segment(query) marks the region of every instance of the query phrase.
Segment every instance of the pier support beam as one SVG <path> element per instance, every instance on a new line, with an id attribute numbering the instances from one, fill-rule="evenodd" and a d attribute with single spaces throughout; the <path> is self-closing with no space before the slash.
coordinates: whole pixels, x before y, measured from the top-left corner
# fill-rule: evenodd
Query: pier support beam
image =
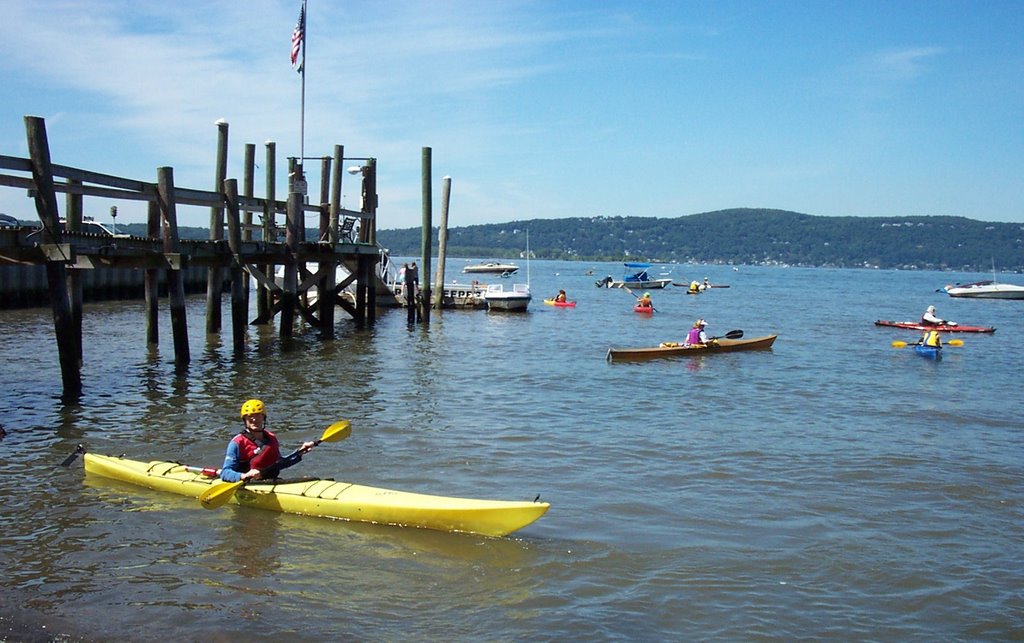
<path id="1" fill-rule="evenodd" d="M 438 259 L 438 267 L 437 278 L 435 283 L 436 291 L 434 298 L 433 305 L 434 309 L 438 310 L 442 309 L 444 294 L 444 288 L 446 252 L 449 205 L 452 180 L 450 176 L 445 176 L 443 180 L 441 210 L 441 218 L 438 237 L 439 250 Z"/>
<path id="2" fill-rule="evenodd" d="M 173 168 L 169 167 L 160 167 L 158 171 L 157 195 L 163 231 L 163 242 L 165 257 L 175 260 L 167 271 L 167 282 L 175 357 L 176 370 L 183 370 L 190 363 L 190 356 L 184 290 L 181 273 L 183 258 L 180 252 L 180 242 L 178 233 Z"/>
<path id="3" fill-rule="evenodd" d="M 241 246 L 241 234 L 240 215 L 238 203 L 238 187 L 236 179 L 225 180 L 224 190 L 227 210 L 228 241 L 233 257 L 230 270 L 231 280 L 231 302 L 233 353 L 237 357 L 243 356 L 244 350 L 245 331 L 247 324 L 247 318 L 246 301 L 244 295 L 244 283 L 246 277 L 239 254 Z"/>
<path id="4" fill-rule="evenodd" d="M 421 247 L 422 263 L 420 274 L 421 295 L 419 303 L 420 309 L 420 319 L 425 324 L 429 324 L 430 318 L 430 304 L 431 300 L 430 275 L 432 240 L 432 149 L 425 146 L 422 150 L 422 241 Z"/>
<path id="5" fill-rule="evenodd" d="M 207 333 L 216 333 L 220 331 L 222 326 L 221 307 L 221 300 L 223 284 L 223 278 L 219 267 L 213 266 L 208 269 L 207 299 L 206 306 L 206 327 Z M 218 130 L 217 157 L 215 175 L 214 190 L 222 193 L 227 171 L 228 123 L 220 120 L 216 123 Z M 209 240 L 214 241 L 223 240 L 224 216 L 224 206 L 213 206 L 210 212 L 210 223 Z"/>
<path id="6" fill-rule="evenodd" d="M 155 346 L 159 343 L 158 307 L 159 297 L 159 269 L 147 268 L 144 274 L 144 289 L 146 316 L 146 336 L 148 345 Z M 157 201 L 149 201 L 147 211 L 147 237 L 155 239 L 160 238 L 160 209 Z"/>
<path id="7" fill-rule="evenodd" d="M 78 355 L 81 339 L 75 337 L 75 327 L 68 296 L 66 262 L 72 257 L 65 257 L 63 261 L 47 261 L 46 266 L 47 281 L 53 315 L 63 387 L 62 399 L 67 402 L 77 400 L 81 396 L 82 386 Z M 41 236 L 44 244 L 61 244 L 61 226 L 59 219 L 51 160 L 44 119 L 26 115 L 25 120 L 32 175 L 36 188 L 34 199 L 37 212 L 43 225 Z"/>

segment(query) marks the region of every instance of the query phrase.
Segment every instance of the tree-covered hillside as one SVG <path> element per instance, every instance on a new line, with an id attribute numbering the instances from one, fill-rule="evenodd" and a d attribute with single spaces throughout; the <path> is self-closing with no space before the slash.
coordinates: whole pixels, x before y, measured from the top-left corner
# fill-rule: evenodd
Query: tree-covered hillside
<path id="1" fill-rule="evenodd" d="M 517 258 L 525 253 L 527 229 L 531 254 L 534 258 L 621 261 L 692 262 L 810 266 L 989 271 L 994 263 L 998 270 L 1024 271 L 1024 224 L 990 223 L 959 217 L 935 216 L 888 217 L 827 217 L 764 209 L 733 209 L 672 218 L 612 217 L 545 219 L 450 228 L 446 252 L 452 257 Z M 378 230 L 378 241 L 395 255 L 414 256 L 420 254 L 421 229 Z M 432 236 L 436 255 L 437 229 Z"/>

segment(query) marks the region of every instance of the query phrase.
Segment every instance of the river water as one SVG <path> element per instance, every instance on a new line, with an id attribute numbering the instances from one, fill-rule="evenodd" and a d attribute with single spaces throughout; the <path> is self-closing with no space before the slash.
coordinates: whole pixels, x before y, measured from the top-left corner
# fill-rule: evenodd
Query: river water
<path id="1" fill-rule="evenodd" d="M 983 279 L 985 274 L 677 265 L 669 276 L 680 282 L 704 278 L 732 286 L 689 297 L 683 287 L 652 291 L 657 314 L 636 316 L 627 292 L 594 288 L 596 278 L 621 275 L 621 264 L 533 261 L 529 269 L 535 299 L 526 314 L 452 310 L 433 314 L 430 326 L 407 327 L 403 310 L 383 311 L 375 327 L 359 330 L 341 313 L 336 342 L 322 342 L 305 329 L 284 343 L 273 328 L 249 328 L 247 359 L 233 360 L 226 305 L 224 335 L 206 336 L 202 296 L 189 298 L 191 366 L 175 375 L 168 311 L 162 308 L 160 347 L 146 348 L 141 301 L 86 305 L 82 402 L 63 407 L 50 310 L 0 311 L 0 417 L 9 435 L 0 442 L 6 483 L 0 489 L 0 560 L 5 570 L 0 607 L 91 639 L 183 640 L 526 640 L 859 639 L 882 640 L 1018 639 L 1024 636 L 1024 469 L 1021 336 L 1024 302 L 954 300 L 934 291 L 949 282 Z M 218 466 L 247 397 L 262 397 L 284 448 L 289 450 L 341 417 L 352 420 L 351 438 L 320 447 L 302 461 L 302 474 L 441 495 L 550 501 L 549 513 L 521 532 L 499 539 L 281 515 L 233 506 L 205 512 L 196 501 L 83 476 L 80 458 L 70 469 L 56 466 L 80 442 L 93 452 Z M 606 349 L 679 341 L 697 316 L 708 319 L 710 334 L 780 335 L 772 350 L 636 363 L 607 363 Z M 999 328 L 994 335 L 967 334 L 936 363 L 890 345 L 893 340 L 916 340 L 915 332 L 874 327 L 874 319 L 916 319 L 930 303 L 947 319 Z M 579 305 L 557 310 L 540 303 L 563 287 Z M 448 279 L 463 279 L 461 259 L 448 262 Z"/>

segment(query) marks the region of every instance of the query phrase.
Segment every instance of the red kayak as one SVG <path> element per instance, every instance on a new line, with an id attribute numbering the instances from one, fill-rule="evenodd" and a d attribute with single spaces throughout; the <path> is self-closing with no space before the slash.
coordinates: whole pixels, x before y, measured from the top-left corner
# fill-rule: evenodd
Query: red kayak
<path id="1" fill-rule="evenodd" d="M 654 308 L 650 306 L 649 307 L 645 307 L 637 305 L 633 308 L 634 312 L 642 314 L 653 314 Z"/>
<path id="2" fill-rule="evenodd" d="M 875 320 L 875 325 L 880 326 L 916 330 L 920 331 L 929 330 L 934 330 L 942 332 L 963 332 L 986 333 L 994 333 L 996 329 L 993 327 L 973 326 L 960 324 L 952 325 L 927 326 L 918 322 L 908 321 L 903 321 Z"/>

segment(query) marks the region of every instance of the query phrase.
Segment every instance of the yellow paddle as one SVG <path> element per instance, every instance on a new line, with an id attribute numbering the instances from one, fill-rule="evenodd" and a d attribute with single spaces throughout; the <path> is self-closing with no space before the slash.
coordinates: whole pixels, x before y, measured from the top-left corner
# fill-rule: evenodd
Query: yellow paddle
<path id="1" fill-rule="evenodd" d="M 952 339 L 944 344 L 944 346 L 953 346 L 958 347 L 964 345 L 964 341 L 960 339 Z M 897 348 L 903 348 L 909 345 L 907 342 L 897 340 L 892 342 L 892 347 Z"/>
<path id="2" fill-rule="evenodd" d="M 215 509 L 221 507 L 233 498 L 237 490 L 246 484 L 249 480 L 242 480 L 235 482 L 225 483 L 213 486 L 205 491 L 199 496 L 199 501 L 205 509 Z M 322 442 L 335 442 L 347 438 L 351 432 L 350 421 L 342 420 L 331 425 L 325 429 L 321 437 L 314 442 L 314 447 Z M 282 460 L 294 457 L 299 454 L 297 450 Z"/>

